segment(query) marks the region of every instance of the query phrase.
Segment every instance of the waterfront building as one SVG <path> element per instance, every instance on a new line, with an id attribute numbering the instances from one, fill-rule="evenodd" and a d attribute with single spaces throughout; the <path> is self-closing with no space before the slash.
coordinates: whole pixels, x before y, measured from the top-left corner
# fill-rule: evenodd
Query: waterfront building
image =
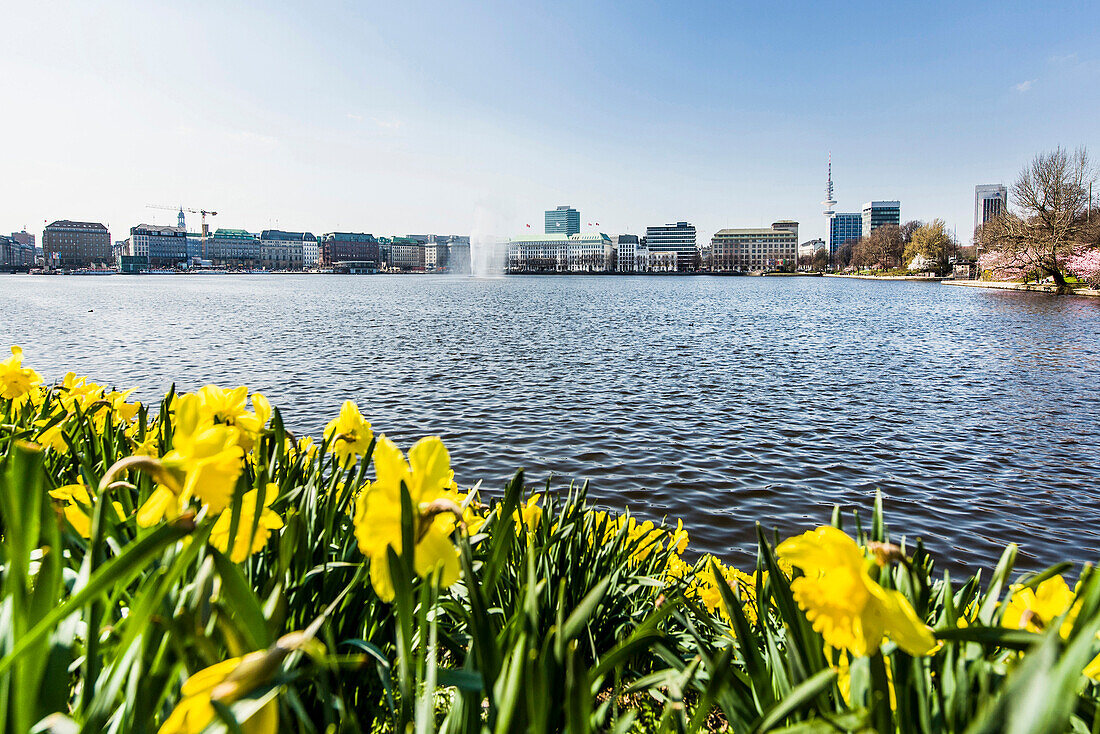
<path id="1" fill-rule="evenodd" d="M 11 239 L 15 242 L 22 245 L 28 245 L 38 254 L 36 246 L 36 239 L 34 234 L 28 233 L 25 229 L 19 232 L 13 232 L 11 235 Z"/>
<path id="2" fill-rule="evenodd" d="M 35 257 L 35 249 L 33 243 L 28 244 L 18 241 L 13 233 L 12 237 L 0 236 L 0 268 L 6 271 L 13 270 L 27 270 L 34 265 Z"/>
<path id="3" fill-rule="evenodd" d="M 148 260 L 145 256 L 140 257 L 126 254 L 122 254 L 120 258 L 119 268 L 121 273 L 128 274 L 138 274 L 149 270 L 149 265 Z"/>
<path id="4" fill-rule="evenodd" d="M 545 212 L 545 234 L 563 234 L 568 237 L 580 233 L 580 222 L 579 211 L 568 205 L 564 205 Z"/>
<path id="5" fill-rule="evenodd" d="M 130 254 L 147 257 L 150 267 L 174 267 L 188 261 L 187 231 L 177 226 L 140 224 L 130 228 Z"/>
<path id="6" fill-rule="evenodd" d="M 895 200 L 888 201 L 871 201 L 864 204 L 862 209 L 861 236 L 865 237 L 880 226 L 889 225 L 900 226 L 900 202 Z"/>
<path id="7" fill-rule="evenodd" d="M 381 260 L 378 240 L 372 234 L 366 233 L 340 232 L 333 232 L 322 235 L 320 249 L 320 266 L 325 267 L 334 267 L 337 262 L 373 263 L 374 271 L 381 267 Z"/>
<path id="8" fill-rule="evenodd" d="M 407 237 L 393 237 L 390 246 L 390 258 L 388 262 L 388 268 L 406 271 L 423 271 L 425 267 L 425 245 L 413 238 Z"/>
<path id="9" fill-rule="evenodd" d="M 212 235 L 207 231 L 204 242 L 202 233 L 190 232 L 186 233 L 188 261 L 192 262 L 202 259 L 208 260 L 212 260 Z"/>
<path id="10" fill-rule="evenodd" d="M 1007 210 L 1008 202 L 1008 194 L 1007 187 L 1002 184 L 988 184 L 975 186 L 975 220 L 974 225 L 976 229 Z"/>
<path id="11" fill-rule="evenodd" d="M 845 243 L 857 241 L 862 237 L 863 217 L 860 212 L 853 213 L 834 213 L 829 220 L 830 225 L 828 242 L 830 261 L 835 257 L 840 247 Z"/>
<path id="12" fill-rule="evenodd" d="M 655 273 L 669 273 L 678 271 L 678 256 L 676 252 L 666 251 L 650 251 L 647 245 L 644 252 L 638 256 L 638 261 L 642 262 L 644 253 L 644 272 Z"/>
<path id="13" fill-rule="evenodd" d="M 302 250 L 302 268 L 306 270 L 314 270 L 319 266 L 320 260 L 320 250 L 318 238 L 312 236 L 303 239 Z"/>
<path id="14" fill-rule="evenodd" d="M 676 271 L 689 271 L 697 269 L 699 256 L 696 240 L 696 231 L 695 226 L 687 222 L 681 221 L 674 223 L 647 227 L 646 240 L 650 253 L 676 253 Z"/>
<path id="15" fill-rule="evenodd" d="M 316 239 L 313 234 L 306 232 L 296 232 L 277 230 L 263 230 L 260 237 L 260 261 L 263 268 L 274 270 L 299 270 L 303 269 L 305 242 L 310 241 L 316 244 Z"/>
<path id="16" fill-rule="evenodd" d="M 791 220 L 778 220 L 769 228 L 751 228 L 723 229 L 716 232 L 711 241 L 712 257 L 712 269 L 717 272 L 767 271 L 782 267 L 793 267 L 796 263 L 798 240 L 798 223 Z"/>
<path id="17" fill-rule="evenodd" d="M 470 272 L 470 236 L 450 235 L 433 235 L 437 250 L 437 269 L 452 272 Z"/>
<path id="18" fill-rule="evenodd" d="M 528 235 L 507 242 L 505 263 L 506 271 L 512 273 L 535 272 L 610 272 L 613 262 L 614 246 L 610 237 L 602 233 L 576 234 L 566 236 L 562 234 Z"/>
<path id="19" fill-rule="evenodd" d="M 798 257 L 813 256 L 818 250 L 822 250 L 826 248 L 825 240 L 818 238 L 803 243 L 798 246 Z"/>
<path id="20" fill-rule="evenodd" d="M 636 235 L 625 235 L 617 235 L 612 238 L 615 250 L 616 270 L 623 273 L 631 273 L 638 271 L 637 254 L 639 243 L 639 237 Z"/>
<path id="21" fill-rule="evenodd" d="M 111 237 L 106 225 L 96 222 L 82 222 L 67 220 L 57 220 L 47 225 L 43 232 L 43 250 L 47 266 L 63 268 L 84 268 L 109 264 L 113 258 Z"/>
<path id="22" fill-rule="evenodd" d="M 261 249 L 259 237 L 242 229 L 218 228 L 206 242 L 206 257 L 214 266 L 232 268 L 246 268 L 250 269 L 259 267 L 261 263 Z"/>
<path id="23" fill-rule="evenodd" d="M 453 273 L 472 273 L 471 250 L 470 236 L 454 236 L 448 244 L 448 270 Z"/>

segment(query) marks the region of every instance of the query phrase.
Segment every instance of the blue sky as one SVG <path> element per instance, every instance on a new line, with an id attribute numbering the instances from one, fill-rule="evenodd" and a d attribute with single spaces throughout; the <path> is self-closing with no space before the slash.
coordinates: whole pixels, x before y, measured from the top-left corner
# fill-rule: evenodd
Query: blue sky
<path id="1" fill-rule="evenodd" d="M 848 3 L 494 2 L 441 4 L 411 0 L 404 2 L 231 3 L 7 3 L 0 12 L 6 42 L 0 46 L 0 231 L 40 230 L 44 220 L 67 218 L 106 221 L 118 240 L 138 221 L 171 221 L 172 213 L 144 208 L 151 202 L 217 209 L 216 226 L 365 231 L 381 234 L 484 231 L 504 236 L 541 223 L 542 210 L 568 202 L 605 233 L 640 232 L 648 224 L 687 219 L 698 226 L 701 240 L 724 226 L 760 226 L 782 217 L 799 220 L 802 240 L 823 234 L 821 207 L 827 154 L 832 151 L 839 211 L 857 210 L 865 200 L 899 198 L 904 219 L 942 217 L 965 238 L 972 224 L 974 184 L 1011 181 L 1033 154 L 1059 145 L 1100 149 L 1100 12 L 1093 3 Z"/>

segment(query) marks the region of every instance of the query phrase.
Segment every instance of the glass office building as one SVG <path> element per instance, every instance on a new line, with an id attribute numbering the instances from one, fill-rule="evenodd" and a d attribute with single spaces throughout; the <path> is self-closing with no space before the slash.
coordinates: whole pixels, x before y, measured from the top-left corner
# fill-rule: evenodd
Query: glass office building
<path id="1" fill-rule="evenodd" d="M 695 226 L 687 222 L 680 221 L 659 226 L 648 226 L 646 233 L 646 242 L 650 253 L 674 253 L 676 257 L 676 270 L 681 271 L 688 271 L 695 270 L 699 263 L 699 254 L 697 248 Z"/>
<path id="2" fill-rule="evenodd" d="M 567 237 L 580 232 L 579 211 L 566 204 L 545 212 L 545 234 L 563 234 Z"/>
<path id="3" fill-rule="evenodd" d="M 863 206 L 862 213 L 862 235 L 867 236 L 875 229 L 881 226 L 888 225 L 900 226 L 900 201 L 870 201 Z"/>
<path id="4" fill-rule="evenodd" d="M 861 213 L 834 213 L 829 219 L 829 248 L 830 258 L 835 256 L 841 245 L 851 240 L 858 240 L 862 237 L 863 217 Z"/>
<path id="5" fill-rule="evenodd" d="M 1007 210 L 1008 191 L 1005 185 L 1001 184 L 977 185 L 975 191 L 975 220 L 974 225 L 976 229 Z"/>

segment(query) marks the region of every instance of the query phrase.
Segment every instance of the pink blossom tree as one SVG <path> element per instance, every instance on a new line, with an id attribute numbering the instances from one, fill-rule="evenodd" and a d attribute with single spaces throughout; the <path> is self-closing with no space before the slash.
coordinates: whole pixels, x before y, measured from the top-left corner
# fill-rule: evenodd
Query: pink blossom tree
<path id="1" fill-rule="evenodd" d="M 1081 247 L 1066 261 L 1066 269 L 1075 275 L 1079 280 L 1088 284 L 1094 288 L 1100 288 L 1100 247 Z"/>
<path id="2" fill-rule="evenodd" d="M 983 271 L 992 270 L 995 277 L 1006 278 L 1052 277 L 1060 294 L 1069 290 L 1064 274 L 1068 259 L 1081 247 L 1090 241 L 1091 225 L 1086 216 L 1089 206 L 1090 184 L 1097 179 L 1085 148 L 1072 154 L 1060 147 L 1054 151 L 1037 156 L 1022 172 L 1011 192 L 1015 210 L 1003 213 L 981 227 L 979 233 L 980 244 L 987 252 L 980 261 Z"/>

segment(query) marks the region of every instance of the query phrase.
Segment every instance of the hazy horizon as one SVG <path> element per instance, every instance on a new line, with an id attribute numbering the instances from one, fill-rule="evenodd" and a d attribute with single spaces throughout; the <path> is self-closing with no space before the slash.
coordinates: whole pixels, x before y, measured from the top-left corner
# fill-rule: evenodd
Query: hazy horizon
<path id="1" fill-rule="evenodd" d="M 0 121 L 0 234 L 26 228 L 40 237 L 46 220 L 102 220 L 117 241 L 139 222 L 175 224 L 175 212 L 146 208 L 147 203 L 217 210 L 211 226 L 326 231 L 514 235 L 542 228 L 542 211 L 567 203 L 580 209 L 582 230 L 641 234 L 646 226 L 687 219 L 696 225 L 701 243 L 719 228 L 765 226 L 777 218 L 800 221 L 800 242 L 822 235 L 826 161 L 831 150 L 838 211 L 856 211 L 869 199 L 901 199 L 903 220 L 943 217 L 965 242 L 971 233 L 975 184 L 1010 183 L 1034 154 L 1057 147 L 1096 146 L 1100 60 L 1089 3 L 929 5 L 910 7 L 854 2 L 832 11 L 820 4 L 760 5 L 643 3 L 628 9 L 613 3 L 439 5 L 419 1 L 365 8 L 349 2 L 255 7 L 207 2 L 161 7 L 113 2 L 99 4 L 25 4 L 0 10 L 7 36 L 0 50 L 0 91 L 8 112 Z"/>

